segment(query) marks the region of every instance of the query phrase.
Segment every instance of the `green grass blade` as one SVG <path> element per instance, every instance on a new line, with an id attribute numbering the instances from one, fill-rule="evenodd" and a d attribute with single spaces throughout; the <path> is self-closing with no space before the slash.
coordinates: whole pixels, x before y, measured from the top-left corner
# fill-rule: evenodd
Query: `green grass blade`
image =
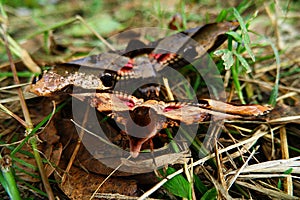
<path id="1" fill-rule="evenodd" d="M 17 72 L 17 76 L 19 77 L 23 77 L 27 78 L 26 77 L 28 78 L 34 76 L 32 75 L 36 76 L 40 73 L 34 73 L 29 71 L 25 71 L 23 72 Z M 1 72 L 0 75 L 0 77 L 13 77 L 13 73 L 11 72 Z"/>
<path id="2" fill-rule="evenodd" d="M 0 182 L 2 186 L 5 190 L 6 191 L 8 192 L 6 193 L 10 193 L 10 190 L 8 185 L 1 171 L 0 176 Z"/>
<path id="3" fill-rule="evenodd" d="M 271 41 L 269 42 L 273 50 L 275 56 L 277 69 L 276 70 L 276 75 L 274 88 L 272 89 L 270 98 L 268 103 L 274 107 L 275 107 L 276 103 L 276 100 L 278 96 L 279 85 L 280 73 L 280 60 L 279 53 L 277 49 L 274 44 Z"/>
<path id="4" fill-rule="evenodd" d="M 2 173 L 0 177 L 1 183 L 3 182 L 5 184 L 3 185 L 6 190 L 6 191 L 10 197 L 10 199 L 19 200 L 21 200 L 20 194 L 16 183 L 14 174 L 12 171 L 12 170 L 11 166 L 2 166 L 6 164 L 6 161 L 3 161 L 1 165 L 1 173 Z M 1 155 L 0 159 L 2 160 L 6 159 L 5 160 L 8 158 L 3 158 Z"/>
<path id="5" fill-rule="evenodd" d="M 231 68 L 232 75 L 234 84 L 239 98 L 242 104 L 245 104 L 246 103 L 243 96 L 240 83 L 238 75 L 239 75 L 238 70 L 239 72 L 239 60 L 236 60 L 235 65 L 232 67 Z"/>
<path id="6" fill-rule="evenodd" d="M 173 137 L 172 134 L 168 128 L 165 129 L 165 130 L 169 139 L 170 139 L 170 144 L 175 152 L 178 153 L 180 152 L 180 150 L 178 146 L 174 140 L 173 141 Z"/>
<path id="7" fill-rule="evenodd" d="M 239 54 L 237 52 L 233 52 L 236 57 L 240 62 L 242 66 L 243 67 L 245 72 L 248 73 L 250 73 L 252 71 L 248 63 L 245 58 L 244 58 Z"/>
<path id="8" fill-rule="evenodd" d="M 19 181 L 27 187 L 30 188 L 30 189 L 38 194 L 42 195 L 43 196 L 47 197 L 47 194 L 41 190 L 35 187 L 31 184 L 26 182 L 26 181 L 21 180 Z"/>
<path id="9" fill-rule="evenodd" d="M 216 22 L 221 22 L 226 19 L 226 18 L 228 14 L 228 10 L 224 9 L 222 10 L 221 11 L 217 17 Z"/>
<path id="10" fill-rule="evenodd" d="M 253 52 L 252 51 L 250 47 L 250 39 L 246 25 L 243 19 L 237 10 L 238 9 L 233 8 L 234 15 L 240 24 L 241 29 L 242 33 L 242 37 L 244 44 L 245 47 L 247 52 L 253 61 L 253 62 L 255 61 L 255 57 Z"/>
<path id="11" fill-rule="evenodd" d="M 46 117 L 36 126 L 31 130 L 30 135 L 29 133 L 24 140 L 9 154 L 13 157 L 27 142 L 43 125 L 47 123 L 47 121 L 51 118 L 52 114 L 52 113 L 50 114 Z M 71 98 L 70 98 L 60 105 L 59 105 L 55 111 L 55 113 L 56 113 L 64 107 Z"/>

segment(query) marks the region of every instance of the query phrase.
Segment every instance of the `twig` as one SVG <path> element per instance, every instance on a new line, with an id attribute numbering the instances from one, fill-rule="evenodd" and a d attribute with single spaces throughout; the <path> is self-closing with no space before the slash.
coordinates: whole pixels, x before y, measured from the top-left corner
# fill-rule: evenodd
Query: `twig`
<path id="1" fill-rule="evenodd" d="M 300 117 L 300 115 L 296 115 L 298 116 L 291 116 L 283 117 L 275 119 L 273 119 L 267 122 L 270 124 L 274 124 L 289 123 L 299 123 Z"/>
<path id="2" fill-rule="evenodd" d="M 236 181 L 236 183 L 240 185 L 251 189 L 256 191 L 261 192 L 265 194 L 275 198 L 276 199 L 294 200 L 299 200 L 299 197 L 296 197 L 288 195 L 280 191 L 276 191 L 271 189 L 266 188 L 256 184 L 257 185 L 255 185 L 248 183 L 240 181 Z"/>
<path id="3" fill-rule="evenodd" d="M 266 88 L 272 90 L 272 89 L 275 84 L 273 83 L 269 83 L 261 81 L 250 79 L 248 79 L 240 78 L 241 81 L 244 81 L 250 83 L 254 83 Z M 293 87 L 285 86 L 279 84 L 279 89 L 287 90 L 289 91 L 293 91 L 299 93 L 300 93 L 300 89 L 298 88 Z"/>
<path id="4" fill-rule="evenodd" d="M 40 173 L 42 181 L 49 199 L 53 200 L 55 199 L 46 174 L 44 168 L 42 161 L 42 160 L 37 149 L 37 139 L 33 137 L 30 141 L 31 143 L 35 159 Z M 15 84 L 20 84 L 19 79 L 17 75 L 17 71 L 13 61 L 11 52 L 10 50 L 8 41 L 6 35 L 6 30 L 7 28 L 5 24 L 2 24 L 2 28 L 1 31 L 3 32 L 3 36 L 5 44 L 6 51 L 8 56 Z M 26 124 L 26 129 L 29 134 L 30 134 L 33 128 L 32 122 L 30 116 L 21 88 L 18 88 L 17 90 L 19 98 L 20 98 L 20 102 L 25 120 Z"/>
<path id="5" fill-rule="evenodd" d="M 2 24 L 2 27 L 1 32 L 2 32 L 5 44 L 5 48 L 7 53 L 7 55 L 9 59 L 11 70 L 13 74 L 14 83 L 16 84 L 20 84 L 20 83 L 19 79 L 17 75 L 17 71 L 15 66 L 13 60 L 11 52 L 9 48 L 9 44 L 6 35 L 6 28 L 5 24 Z M 27 124 L 27 126 L 25 127 L 31 128 L 33 127 L 28 109 L 26 104 L 25 101 L 21 88 L 18 88 L 17 90 L 19 98 L 20 98 L 20 102 L 25 120 Z"/>
<path id="6" fill-rule="evenodd" d="M 252 152 L 246 161 L 243 165 L 239 170 L 238 169 L 236 173 L 228 182 L 228 190 L 229 190 L 240 174 L 243 170 L 248 164 L 250 160 L 251 158 L 252 160 L 252 158 L 257 150 L 258 150 L 259 146 L 257 146 Z"/>
<path id="7" fill-rule="evenodd" d="M 50 30 L 57 29 L 58 27 L 73 23 L 74 22 L 79 20 L 84 26 L 85 26 L 99 39 L 110 49 L 114 51 L 115 51 L 115 48 L 110 44 L 100 35 L 88 24 L 86 22 L 81 16 L 77 15 L 77 16 L 70 19 L 66 20 L 62 22 L 57 23 L 53 25 L 48 26 L 40 30 L 39 30 L 33 34 L 25 38 L 30 38 L 35 36 L 36 35 L 43 33 Z"/>
<path id="8" fill-rule="evenodd" d="M 94 196 L 97 198 L 109 200 L 110 199 L 116 200 L 114 199 L 123 200 L 137 200 L 138 198 L 139 197 L 128 196 L 116 193 L 98 193 Z M 147 200 L 158 200 L 160 199 L 152 198 L 147 198 Z"/>
<path id="9" fill-rule="evenodd" d="M 286 129 L 285 127 L 281 127 L 280 130 L 281 150 L 282 154 L 282 158 L 285 159 L 289 159 L 289 154 L 288 143 L 287 138 Z M 284 189 L 286 193 L 292 196 L 293 196 L 293 181 L 291 175 L 288 176 L 288 177 L 284 179 Z"/>
<path id="10" fill-rule="evenodd" d="M 211 181 L 219 193 L 227 200 L 231 200 L 233 199 L 222 185 L 216 180 L 214 178 L 205 168 L 205 167 L 202 166 L 202 170 L 207 178 Z"/>
<path id="11" fill-rule="evenodd" d="M 77 15 L 76 18 L 77 19 L 85 25 L 95 36 L 99 39 L 109 48 L 114 51 L 115 51 L 115 48 L 111 45 L 100 35 L 90 26 L 89 26 L 81 16 Z"/>
<path id="12" fill-rule="evenodd" d="M 217 168 L 218 179 L 222 186 L 222 188 L 228 191 L 226 182 L 224 177 L 223 168 L 223 162 L 221 162 L 221 154 L 218 153 L 218 144 L 219 143 L 215 142 L 215 155 L 218 155 L 216 156 L 215 157 Z"/>
<path id="13" fill-rule="evenodd" d="M 82 127 L 81 129 L 78 138 L 77 143 L 74 149 L 68 164 L 63 176 L 62 177 L 62 182 L 61 184 L 63 185 L 66 179 L 66 176 L 67 174 L 70 170 L 72 166 L 81 145 L 83 136 L 84 136 L 84 132 L 85 132 L 83 128 L 84 128 L 88 119 L 88 116 L 90 108 L 89 104 L 87 104 L 87 106 L 86 110 L 82 124 L 83 129 Z"/>
<path id="14" fill-rule="evenodd" d="M 174 97 L 170 88 L 168 80 L 166 77 L 163 77 L 163 82 L 167 92 L 167 95 L 170 101 L 174 101 Z"/>
<path id="15" fill-rule="evenodd" d="M 25 121 L 17 115 L 15 114 L 7 108 L 2 104 L 0 102 L 0 110 L 1 108 L 4 112 L 5 113 L 9 115 L 19 122 L 21 125 L 22 123 L 22 126 L 26 127 L 27 125 Z"/>
<path id="16" fill-rule="evenodd" d="M 275 160 L 268 161 L 260 163 L 247 166 L 241 173 L 247 173 L 245 174 L 254 173 L 284 173 L 287 169 L 291 168 L 295 169 L 293 171 L 293 173 L 300 173 L 300 160 L 300 156 L 296 157 L 294 157 L 289 159 Z M 236 172 L 236 170 L 228 173 L 227 175 L 235 174 Z"/>

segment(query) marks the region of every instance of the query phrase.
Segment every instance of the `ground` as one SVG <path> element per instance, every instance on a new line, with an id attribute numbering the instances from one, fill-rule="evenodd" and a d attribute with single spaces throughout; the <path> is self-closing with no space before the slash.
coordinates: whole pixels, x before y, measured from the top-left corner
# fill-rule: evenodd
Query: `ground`
<path id="1" fill-rule="evenodd" d="M 271 112 L 258 119 L 255 117 L 225 120 L 223 124 L 201 123 L 190 146 L 193 159 L 184 159 L 185 164 L 190 164 L 188 170 L 183 170 L 184 164 L 174 165 L 163 172 L 159 179 L 176 172 L 180 174 L 149 196 L 155 198 L 175 199 L 180 197 L 189 199 L 244 198 L 260 199 L 265 198 L 296 199 L 300 196 L 299 189 L 299 121 L 300 117 L 299 104 L 300 97 L 299 66 L 299 28 L 298 17 L 299 4 L 295 1 L 278 2 L 268 1 L 253 2 L 229 1 L 148 1 L 50 1 L 34 0 L 30 1 L 3 1 L 1 17 L 0 69 L 1 171 L 0 181 L 2 186 L 0 196 L 5 199 L 21 197 L 29 199 L 46 198 L 57 196 L 61 198 L 80 199 L 89 198 L 111 171 L 106 171 L 84 151 L 82 146 L 76 146 L 78 139 L 69 133 L 75 128 L 71 120 L 70 106 L 67 95 L 56 95 L 50 99 L 33 96 L 28 90 L 28 85 L 32 83 L 33 77 L 59 63 L 67 62 L 93 54 L 109 51 L 109 47 L 102 42 L 102 37 L 116 48 L 125 48 L 133 34 L 125 35 L 116 43 L 113 36 L 123 31 L 143 27 L 170 28 L 183 30 L 210 23 L 228 20 L 239 21 L 241 26 L 236 33 L 231 32 L 229 39 L 218 49 L 210 54 L 218 67 L 226 95 L 226 101 L 238 105 L 245 104 L 268 105 L 273 108 Z M 120 172 L 102 186 L 97 194 L 99 198 L 121 198 L 118 193 L 129 196 L 140 196 L 158 183 L 154 173 L 140 176 L 120 177 Z M 217 143 L 213 143 L 215 150 L 201 157 L 200 151 L 204 136 L 210 126 L 214 131 L 221 130 Z M 209 98 L 205 85 L 185 67 L 180 73 L 191 73 L 190 82 L 200 98 Z M 74 151 L 78 154 L 68 175 L 63 176 L 67 164 L 64 160 L 69 160 Z M 11 68 L 11 62 L 15 65 L 20 82 L 16 83 Z M 27 106 L 21 103 L 18 88 L 23 92 Z M 121 148 L 122 136 L 118 133 L 114 140 Z M 104 144 L 98 149 L 99 155 L 106 150 Z M 188 96 L 183 88 L 178 94 Z M 106 127 L 112 134 L 117 130 Z M 168 159 L 172 159 L 175 155 L 167 154 Z M 53 109 L 58 113 L 52 117 Z M 62 180 L 69 184 L 59 184 Z M 233 9 L 240 14 L 240 19 Z M 146 178 L 152 181 L 143 182 Z M 96 31 L 101 37 L 95 36 Z M 116 183 L 118 187 L 112 188 Z M 87 28 L 85 22 L 91 29 Z"/>

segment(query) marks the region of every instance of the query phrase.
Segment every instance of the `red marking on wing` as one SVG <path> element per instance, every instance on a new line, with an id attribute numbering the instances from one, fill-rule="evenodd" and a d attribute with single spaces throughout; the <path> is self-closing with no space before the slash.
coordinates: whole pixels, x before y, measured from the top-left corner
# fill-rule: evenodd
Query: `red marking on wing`
<path id="1" fill-rule="evenodd" d="M 176 57 L 177 54 L 173 53 L 158 54 L 152 53 L 149 55 L 149 58 L 153 58 L 159 62 L 165 62 L 171 60 L 175 57 Z"/>
<path id="2" fill-rule="evenodd" d="M 131 109 L 135 106 L 135 102 L 134 101 L 130 99 L 130 100 L 124 103 Z"/>
<path id="3" fill-rule="evenodd" d="M 125 105 L 130 109 L 128 110 L 132 110 L 136 105 L 138 100 L 134 97 L 133 96 L 129 96 L 121 94 L 116 96 L 118 97 L 117 98 Z"/>
<path id="4" fill-rule="evenodd" d="M 127 64 L 124 64 L 126 65 L 122 67 L 118 72 L 121 74 L 125 74 L 129 72 L 133 69 L 134 65 L 133 66 L 134 62 L 133 59 L 130 59 Z"/>
<path id="5" fill-rule="evenodd" d="M 167 112 L 173 110 L 181 108 L 183 106 L 175 105 L 171 105 L 173 106 L 168 106 L 165 108 L 164 108 L 163 112 Z"/>
<path id="6" fill-rule="evenodd" d="M 149 58 L 154 58 L 155 60 L 159 60 L 159 58 L 163 55 L 165 54 L 159 54 L 151 53 L 150 55 L 149 53 Z"/>

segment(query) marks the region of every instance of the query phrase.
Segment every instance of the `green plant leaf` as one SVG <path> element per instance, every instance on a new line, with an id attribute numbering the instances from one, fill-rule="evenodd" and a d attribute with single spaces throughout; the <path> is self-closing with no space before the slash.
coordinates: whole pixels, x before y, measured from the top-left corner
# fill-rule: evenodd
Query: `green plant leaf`
<path id="1" fill-rule="evenodd" d="M 180 197 L 189 199 L 191 196 L 191 191 L 190 183 L 181 175 L 177 175 L 168 181 L 164 184 L 164 188 L 166 189 L 173 194 Z M 163 176 L 166 176 L 175 172 L 177 171 L 174 168 L 168 167 L 165 174 L 162 169 L 160 172 Z"/>
<path id="2" fill-rule="evenodd" d="M 201 200 L 212 200 L 217 199 L 217 192 L 216 188 L 213 188 L 209 190 L 201 197 Z"/>
<path id="3" fill-rule="evenodd" d="M 220 49 L 222 50 L 218 50 L 213 53 L 218 56 L 222 55 L 221 57 L 224 62 L 223 63 L 223 64 L 225 68 L 225 70 L 229 70 L 233 65 L 234 64 L 234 60 L 232 51 L 231 51 L 227 49 Z"/>
<path id="4" fill-rule="evenodd" d="M 246 73 L 250 73 L 252 71 L 248 63 L 244 57 L 243 57 L 239 54 L 235 52 L 233 52 L 234 54 L 241 63 L 241 64 L 246 72 Z"/>
<path id="5" fill-rule="evenodd" d="M 279 179 L 277 184 L 277 188 L 280 189 L 284 188 L 283 187 L 283 184 L 281 180 L 282 179 Z"/>
<path id="6" fill-rule="evenodd" d="M 284 174 L 291 174 L 293 170 L 293 168 L 289 168 L 288 170 L 284 171 Z"/>
<path id="7" fill-rule="evenodd" d="M 194 174 L 194 180 L 195 188 L 202 194 L 203 194 L 208 191 L 208 189 L 205 185 L 200 179 L 197 175 Z"/>
<path id="8" fill-rule="evenodd" d="M 232 39 L 233 37 L 235 41 L 239 43 L 242 43 L 242 39 L 240 34 L 236 32 L 232 31 L 230 31 L 225 34 L 232 36 Z"/>
<path id="9" fill-rule="evenodd" d="M 255 58 L 254 54 L 251 49 L 250 46 L 250 38 L 247 30 L 246 25 L 243 19 L 239 13 L 234 7 L 233 9 L 234 15 L 236 19 L 237 19 L 240 24 L 241 29 L 242 33 L 242 40 L 247 52 L 253 61 L 254 62 L 255 62 Z"/>

